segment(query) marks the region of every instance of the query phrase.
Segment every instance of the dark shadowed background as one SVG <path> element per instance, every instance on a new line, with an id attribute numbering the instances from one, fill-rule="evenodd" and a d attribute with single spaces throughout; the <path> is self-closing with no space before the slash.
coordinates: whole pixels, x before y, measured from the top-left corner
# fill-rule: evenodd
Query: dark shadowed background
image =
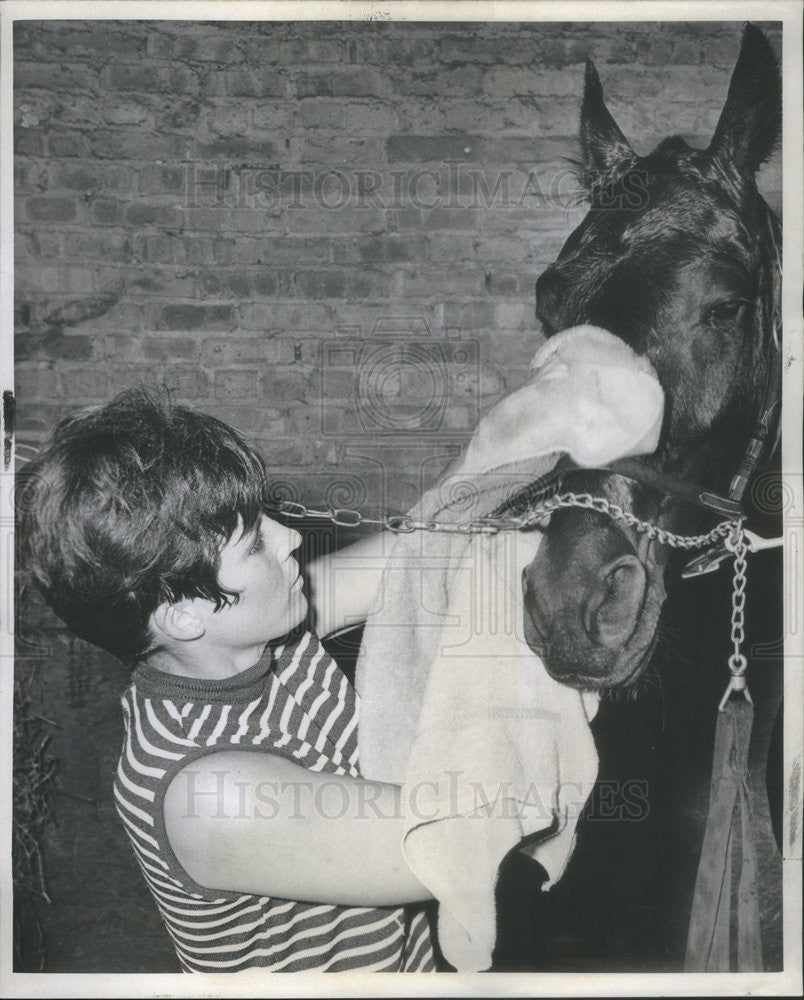
<path id="1" fill-rule="evenodd" d="M 707 146 L 723 103 L 741 37 L 738 23 L 239 23 L 35 21 L 15 25 L 15 380 L 19 442 L 35 447 L 62 414 L 133 385 L 168 385 L 176 397 L 223 418 L 256 440 L 272 468 L 279 492 L 307 503 L 399 512 L 409 506 L 465 442 L 480 413 L 522 381 L 542 338 L 534 313 L 533 283 L 586 211 L 573 170 L 585 58 L 595 59 L 609 106 L 638 154 L 671 132 Z M 598 720 L 603 788 L 579 834 L 579 849 L 564 882 L 545 897 L 524 861 L 512 860 L 501 883 L 500 969 L 680 970 L 705 806 L 714 715 L 727 669 L 714 650 L 729 624 L 727 580 L 689 583 L 678 598 L 667 672 L 633 700 L 607 703 Z M 49 904 L 33 891 L 18 900 L 20 971 L 35 969 L 40 959 L 37 919 L 44 931 L 44 968 L 54 971 L 178 971 L 174 953 L 138 871 L 112 804 L 111 781 L 123 729 L 117 702 L 127 676 L 111 658 L 72 638 L 30 594 L 19 601 L 17 682 L 58 766 L 42 840 Z M 781 960 L 779 870 L 768 840 L 764 889 L 766 962 Z M 768 643 L 782 635 L 774 597 L 749 598 L 754 641 Z M 623 807 L 625 781 L 644 781 L 649 810 L 634 822 Z M 780 157 L 764 167 L 759 184 L 772 208 L 781 209 Z M 355 535 L 342 530 L 322 540 L 338 546 Z M 779 26 L 762 25 L 779 53 Z"/>

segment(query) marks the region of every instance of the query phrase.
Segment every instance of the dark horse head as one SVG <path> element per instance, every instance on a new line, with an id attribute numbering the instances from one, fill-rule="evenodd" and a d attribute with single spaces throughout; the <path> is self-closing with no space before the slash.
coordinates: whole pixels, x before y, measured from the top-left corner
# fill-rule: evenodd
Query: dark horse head
<path id="1" fill-rule="evenodd" d="M 678 136 L 669 137 L 647 156 L 636 155 L 607 109 L 597 71 L 587 62 L 580 131 L 583 175 L 591 209 L 536 285 L 537 312 L 546 336 L 584 322 L 608 329 L 651 360 L 666 395 L 666 412 L 658 450 L 644 462 L 656 474 L 728 496 L 731 480 L 744 455 L 767 396 L 778 298 L 780 229 L 775 218 L 757 190 L 754 175 L 778 143 L 781 125 L 781 85 L 777 62 L 764 35 L 752 25 L 747 25 L 724 107 L 708 149 L 694 149 Z M 554 513 L 537 557 L 525 572 L 525 635 L 555 678 L 579 688 L 606 688 L 634 682 L 650 658 L 664 596 L 665 547 L 601 514 L 569 508 Z M 700 532 L 706 519 L 697 505 L 679 502 L 677 495 L 622 475 L 585 470 L 573 473 L 572 488 L 616 501 L 637 516 L 676 532 Z"/>

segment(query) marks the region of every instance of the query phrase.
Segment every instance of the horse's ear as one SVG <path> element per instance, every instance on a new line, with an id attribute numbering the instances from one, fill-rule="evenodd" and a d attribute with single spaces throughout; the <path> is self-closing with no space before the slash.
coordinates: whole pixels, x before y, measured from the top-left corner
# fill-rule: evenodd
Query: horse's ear
<path id="1" fill-rule="evenodd" d="M 634 159 L 635 154 L 604 103 L 602 87 L 595 67 L 591 60 L 587 60 L 584 93 L 581 112 L 580 137 L 584 168 L 588 173 L 604 173 L 623 163 Z"/>
<path id="2" fill-rule="evenodd" d="M 725 165 L 733 165 L 745 176 L 752 176 L 763 162 L 773 153 L 781 134 L 782 104 L 781 80 L 777 60 L 764 34 L 754 24 L 747 24 L 744 30 L 740 52 L 730 83 L 727 99 L 708 150 L 710 155 Z"/>

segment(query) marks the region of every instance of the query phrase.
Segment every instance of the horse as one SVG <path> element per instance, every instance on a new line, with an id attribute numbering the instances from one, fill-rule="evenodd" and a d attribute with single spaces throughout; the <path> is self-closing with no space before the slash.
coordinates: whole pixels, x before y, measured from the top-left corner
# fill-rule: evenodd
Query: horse
<path id="1" fill-rule="evenodd" d="M 546 338 L 581 323 L 604 327 L 651 360 L 666 396 L 666 410 L 656 453 L 595 471 L 565 466 L 551 484 L 540 483 L 509 501 L 507 511 L 536 507 L 549 489 L 571 496 L 592 495 L 597 505 L 553 509 L 537 556 L 524 573 L 525 637 L 553 678 L 580 689 L 638 690 L 652 661 L 668 610 L 667 593 L 677 587 L 677 559 L 663 540 L 696 534 L 742 516 L 747 485 L 774 446 L 780 406 L 780 224 L 756 187 L 756 173 L 778 144 L 781 130 L 781 81 L 776 57 L 761 30 L 747 24 L 725 102 L 709 147 L 696 150 L 678 135 L 665 138 L 649 155 L 637 156 L 607 108 L 596 67 L 587 61 L 580 121 L 581 160 L 576 164 L 590 204 L 589 211 L 536 283 L 536 313 Z M 766 738 L 782 693 L 778 676 L 771 684 L 763 723 Z M 633 527 L 633 518 L 663 530 L 660 536 Z M 632 524 L 609 515 L 612 508 L 632 515 Z M 725 656 L 718 683 L 726 685 Z"/>
<path id="2" fill-rule="evenodd" d="M 673 481 L 700 485 L 700 492 L 724 496 L 750 442 L 765 395 L 773 349 L 773 318 L 779 307 L 778 249 L 782 241 L 777 220 L 756 188 L 755 173 L 777 145 L 781 124 L 781 85 L 776 59 L 760 30 L 747 26 L 725 105 L 708 149 L 696 151 L 677 135 L 666 139 L 648 156 L 636 156 L 605 104 L 595 64 L 588 62 L 581 114 L 582 175 L 592 204 L 589 212 L 536 283 L 536 311 L 545 336 L 585 322 L 606 328 L 652 361 L 666 396 L 666 414 L 656 454 L 643 459 L 646 469 L 663 474 L 635 479 L 598 473 L 575 476 L 575 489 L 603 496 L 672 531 L 696 531 L 702 519 L 696 505 L 678 504 L 673 490 L 661 487 Z M 606 688 L 635 682 L 648 662 L 664 597 L 665 547 L 634 542 L 633 532 L 597 513 L 567 509 L 554 514 L 546 539 L 528 574 L 530 643 L 546 656 L 547 669 L 561 681 L 581 687 Z M 581 591 L 561 584 L 581 564 L 587 580 Z"/>

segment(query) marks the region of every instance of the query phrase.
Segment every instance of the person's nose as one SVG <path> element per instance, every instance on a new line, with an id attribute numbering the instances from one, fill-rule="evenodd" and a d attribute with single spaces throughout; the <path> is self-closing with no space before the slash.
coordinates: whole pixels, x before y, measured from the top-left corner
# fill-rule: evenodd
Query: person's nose
<path id="1" fill-rule="evenodd" d="M 302 541 L 302 537 L 300 533 L 294 529 L 287 527 L 283 527 L 284 534 L 282 538 L 280 550 L 281 554 L 281 561 L 285 561 L 300 545 Z"/>

